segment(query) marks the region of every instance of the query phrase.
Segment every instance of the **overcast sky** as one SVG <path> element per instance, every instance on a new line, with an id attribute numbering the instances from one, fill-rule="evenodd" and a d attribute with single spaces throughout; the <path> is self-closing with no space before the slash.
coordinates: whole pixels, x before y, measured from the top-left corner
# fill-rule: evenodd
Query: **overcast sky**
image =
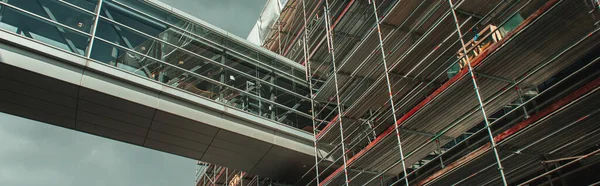
<path id="1" fill-rule="evenodd" d="M 0 186 L 130 186 L 134 185 L 147 186 L 190 186 L 194 185 L 196 161 L 119 142 L 57 127 L 13 116 L 0 113 Z M 196 16 L 214 25 L 239 36 L 245 38 L 255 23 L 264 5 L 266 0 L 161 0 L 172 6 Z"/>

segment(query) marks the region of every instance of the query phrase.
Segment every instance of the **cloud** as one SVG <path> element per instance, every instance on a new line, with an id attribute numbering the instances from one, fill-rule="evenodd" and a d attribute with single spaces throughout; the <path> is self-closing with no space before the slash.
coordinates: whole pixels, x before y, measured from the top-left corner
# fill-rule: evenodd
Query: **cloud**
<path id="1" fill-rule="evenodd" d="M 65 186 L 96 185 L 100 186 L 109 185 L 119 186 L 140 185 L 150 186 L 157 185 L 194 185 L 195 161 L 193 160 L 103 138 L 41 123 L 5 114 L 0 114 L 0 185 L 26 186 L 31 185 L 55 185 Z"/>

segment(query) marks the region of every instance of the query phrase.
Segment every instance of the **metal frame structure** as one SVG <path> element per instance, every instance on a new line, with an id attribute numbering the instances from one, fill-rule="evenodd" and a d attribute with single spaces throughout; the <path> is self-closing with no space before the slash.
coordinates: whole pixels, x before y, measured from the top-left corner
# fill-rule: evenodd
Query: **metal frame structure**
<path id="1" fill-rule="evenodd" d="M 305 71 L 304 67 L 290 60 L 260 47 L 252 45 L 240 38 L 159 2 L 152 0 L 139 1 L 134 0 L 3 0 L 0 3 L 0 29 L 1 33 L 12 32 L 31 40 L 35 40 L 48 46 L 86 58 L 91 62 L 100 63 L 189 93 L 194 96 L 201 97 L 225 108 L 243 111 L 251 115 L 264 118 L 287 127 L 297 129 L 297 132 L 307 132 L 311 118 L 309 91 L 309 84 L 304 81 Z M 235 178 L 229 175 L 239 174 L 239 185 L 261 185 L 273 182 L 269 179 L 214 165 L 210 165 L 204 169 L 224 171 L 226 183 Z M 197 179 L 204 183 L 215 183 L 224 179 L 218 176 Z M 210 175 L 205 172 L 199 176 Z"/>
<path id="2" fill-rule="evenodd" d="M 195 182 L 197 186 L 214 186 L 218 185 L 231 186 L 237 186 L 244 185 L 251 186 L 270 185 L 277 184 L 277 182 L 274 182 L 268 178 L 257 175 L 252 175 L 242 171 L 231 169 L 221 166 L 206 163 L 202 162 L 198 162 L 196 170 L 196 178 Z"/>
<path id="3" fill-rule="evenodd" d="M 2 13 L 1 28 L 10 32 L 16 28 L 16 32 L 54 46 L 116 67 L 193 93 L 233 108 L 244 110 L 252 114 L 292 126 L 300 129 L 304 128 L 311 117 L 308 111 L 310 99 L 308 95 L 308 84 L 302 79 L 305 74 L 303 67 L 264 49 L 250 45 L 239 38 L 191 17 L 184 16 L 179 12 L 156 5 L 154 1 L 142 2 L 127 0 L 88 0 L 75 2 L 64 0 L 26 0 L 24 1 L 0 1 Z M 155 12 L 144 12 L 139 9 L 152 9 Z M 44 28 L 54 27 L 57 32 Z M 30 24 L 38 22 L 39 26 L 35 27 Z M 70 12 L 76 16 L 68 17 Z M 249 88 L 248 83 L 254 85 Z M 168 15 L 168 19 L 162 18 Z"/>
<path id="4" fill-rule="evenodd" d="M 0 29 L 34 39 L 64 50 L 194 94 L 219 104 L 314 133 L 315 164 L 294 185 L 499 185 L 553 182 L 567 174 L 559 170 L 571 171 L 588 166 L 579 164 L 582 160 L 594 159 L 600 139 L 600 128 L 592 122 L 599 117 L 595 105 L 600 96 L 599 63 L 600 39 L 598 20 L 600 12 L 589 0 L 454 0 L 441 1 L 431 0 L 289 0 L 263 46 L 284 56 L 247 44 L 238 38 L 193 18 L 158 5 L 156 1 L 114 0 L 46 0 L 1 0 L 0 5 Z M 219 166 L 200 163 L 197 185 L 235 185 L 239 177 L 239 185 L 274 184 L 274 180 Z M 156 10 L 144 13 L 143 8 Z"/>
<path id="5" fill-rule="evenodd" d="M 270 30 L 269 37 L 262 46 L 305 65 L 311 92 L 315 142 L 315 164 L 296 185 L 403 185 L 458 184 L 477 185 L 494 183 L 503 185 L 525 183 L 524 177 L 539 178 L 531 164 L 514 162 L 506 141 L 499 141 L 498 134 L 523 120 L 540 119 L 534 116 L 554 101 L 560 102 L 560 96 L 548 96 L 560 91 L 577 91 L 577 86 L 562 90 L 556 88 L 575 82 L 580 85 L 590 80 L 577 77 L 597 70 L 596 60 L 583 59 L 597 54 L 599 44 L 597 31 L 598 11 L 587 1 L 532 0 L 474 1 L 470 0 L 426 1 L 372 0 L 359 1 L 325 0 L 305 2 L 289 0 L 278 21 L 278 28 Z M 469 167 L 478 173 L 467 177 L 462 174 Z M 485 153 L 485 167 L 473 168 L 482 158 Z M 543 136 L 529 142 L 556 140 Z M 577 154 L 587 148 L 577 141 Z M 526 167 L 532 169 L 526 174 L 516 173 Z M 478 31 L 491 24 L 493 29 Z M 466 157 L 459 156 L 469 153 L 481 153 Z M 445 179 L 462 178 L 451 183 Z M 585 136 L 597 135 L 596 129 Z M 573 157 L 591 157 L 585 153 Z M 326 150 L 328 154 L 320 154 L 317 150 Z M 570 22 L 581 19 L 581 25 Z M 480 152 L 475 150 L 480 146 L 486 150 Z M 464 67 L 456 69 L 462 60 Z M 549 31 L 546 24 L 555 27 Z M 577 133 L 568 133 L 570 139 Z M 303 19 L 304 24 L 294 24 Z M 547 177 L 553 173 L 539 174 Z"/>

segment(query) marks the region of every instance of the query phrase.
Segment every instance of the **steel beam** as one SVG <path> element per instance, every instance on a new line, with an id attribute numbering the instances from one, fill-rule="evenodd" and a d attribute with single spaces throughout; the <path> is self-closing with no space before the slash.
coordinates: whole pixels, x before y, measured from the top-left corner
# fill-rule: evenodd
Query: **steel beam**
<path id="1" fill-rule="evenodd" d="M 506 186 L 508 185 L 503 168 L 496 144 L 493 134 L 491 130 L 490 123 L 487 117 L 486 110 L 485 110 L 483 101 L 475 75 L 474 71 L 469 58 L 466 56 L 467 65 L 476 94 L 479 105 L 488 133 L 490 139 L 491 147 L 494 153 L 500 174 L 502 178 L 503 184 Z M 452 0 L 448 0 L 448 1 L 454 20 L 464 54 L 468 54 L 465 43 L 460 26 Z"/>
<path id="2" fill-rule="evenodd" d="M 6 8 L 7 7 L 5 7 L 1 5 L 0 6 L 0 22 L 2 21 L 3 15 Z M 8 0 L 0 0 L 0 2 L 8 3 Z"/>
<path id="3" fill-rule="evenodd" d="M 501 77 L 487 74 L 485 73 L 474 71 L 474 72 L 476 75 L 481 77 L 490 79 L 499 81 L 504 82 L 511 84 L 513 84 L 517 81 L 514 80 Z"/>
<path id="4" fill-rule="evenodd" d="M 67 45 L 71 51 L 72 52 L 82 55 L 84 55 L 84 54 L 80 52 L 71 40 L 66 37 L 66 33 L 65 29 L 59 26 L 55 26 L 55 27 L 59 33 L 59 34 L 65 41 Z M 41 7 L 49 18 L 50 19 L 55 22 L 58 22 L 56 18 L 50 9 L 45 6 L 42 2 L 42 0 L 37 0 L 38 5 Z"/>

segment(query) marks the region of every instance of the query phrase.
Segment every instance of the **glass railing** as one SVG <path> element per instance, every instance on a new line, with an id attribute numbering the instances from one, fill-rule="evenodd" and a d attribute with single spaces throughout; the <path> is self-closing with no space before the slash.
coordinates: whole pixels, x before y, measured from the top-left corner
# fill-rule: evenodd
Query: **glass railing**
<path id="1" fill-rule="evenodd" d="M 158 6 L 132 0 L 0 0 L 0 28 L 53 46 L 135 74 L 188 92 L 258 116 L 294 127 L 301 128 L 311 124 L 310 105 L 308 87 L 304 79 L 305 74 L 302 69 L 282 60 L 274 54 L 260 50 L 251 45 L 240 41 L 212 28 L 193 21 L 189 18 L 177 15 Z M 97 26 L 95 18 L 99 14 Z"/>

